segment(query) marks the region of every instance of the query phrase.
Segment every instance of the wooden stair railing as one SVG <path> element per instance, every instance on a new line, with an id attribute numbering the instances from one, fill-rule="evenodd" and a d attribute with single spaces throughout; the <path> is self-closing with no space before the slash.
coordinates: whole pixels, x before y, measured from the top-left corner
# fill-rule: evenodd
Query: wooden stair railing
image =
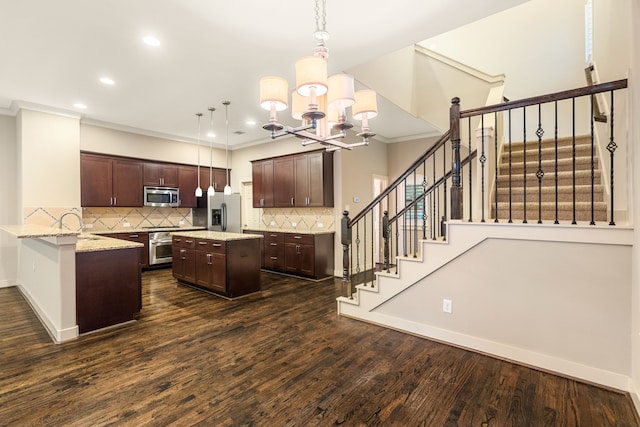
<path id="1" fill-rule="evenodd" d="M 563 137 L 559 132 L 558 105 L 562 101 L 570 103 L 571 117 L 572 158 L 573 224 L 576 224 L 576 194 L 576 100 L 588 97 L 590 116 L 588 127 L 590 135 L 590 225 L 596 224 L 595 195 L 603 192 L 595 190 L 597 177 L 596 134 L 594 123 L 594 107 L 597 94 L 610 92 L 609 134 L 606 146 L 610 160 L 608 173 L 610 225 L 614 225 L 614 154 L 617 147 L 614 136 L 614 91 L 627 88 L 627 79 L 606 83 L 479 108 L 460 111 L 460 98 L 453 98 L 450 110 L 450 129 L 389 186 L 351 219 L 348 212 L 344 211 L 341 226 L 341 242 L 343 246 L 343 288 L 351 298 L 357 284 L 375 285 L 376 270 L 391 273 L 392 257 L 407 256 L 417 257 L 419 250 L 418 240 L 446 238 L 446 221 L 459 220 L 468 212 L 470 222 L 476 221 L 485 222 L 487 216 L 494 216 L 497 223 L 506 204 L 498 202 L 498 197 L 508 193 L 509 222 L 513 222 L 513 181 L 524 182 L 524 189 L 519 197 L 524 198 L 522 222 L 527 224 L 527 203 L 533 203 L 538 212 L 537 222 L 541 223 L 543 219 L 542 183 L 546 173 L 553 173 L 555 192 L 555 224 L 559 224 L 558 205 L 558 141 Z M 512 164 L 513 112 L 522 110 L 523 170 L 515 172 Z M 553 128 L 552 159 L 543 158 L 543 137 L 544 133 L 542 108 L 551 105 Z M 537 112 L 536 141 L 527 141 L 527 107 Z M 503 140 L 499 140 L 501 133 L 505 133 L 504 142 L 509 162 L 500 166 L 498 160 Z M 533 173 L 527 171 L 527 142 L 533 155 Z M 494 160 L 494 177 L 490 179 L 488 162 L 492 156 Z M 479 200 L 479 219 L 472 207 L 473 200 Z M 492 127 L 493 141 L 487 134 L 486 122 Z M 491 184 L 495 198 L 492 204 L 489 198 Z M 527 194 L 537 198 L 537 204 L 527 200 Z M 527 189 L 528 181 L 537 184 L 537 193 L 535 187 Z M 563 167 L 572 160 L 564 159 Z M 461 133 L 461 123 L 467 124 Z M 545 197 L 554 192 L 545 191 Z M 500 123 L 507 122 L 501 130 Z M 474 135 L 474 125 L 479 135 Z M 463 198 L 469 202 L 464 207 Z M 493 142 L 493 154 L 489 143 Z"/>

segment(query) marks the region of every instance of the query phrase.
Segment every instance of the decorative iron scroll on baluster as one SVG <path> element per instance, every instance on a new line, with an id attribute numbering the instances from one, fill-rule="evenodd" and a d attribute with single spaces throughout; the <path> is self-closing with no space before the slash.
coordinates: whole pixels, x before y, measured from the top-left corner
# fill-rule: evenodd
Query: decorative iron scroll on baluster
<path id="1" fill-rule="evenodd" d="M 384 268 L 388 274 L 390 272 L 389 263 L 389 236 L 390 232 L 389 225 L 389 220 L 388 211 L 385 210 L 383 215 L 382 224 L 382 235 L 384 243 L 383 244 L 383 256 Z"/>
<path id="2" fill-rule="evenodd" d="M 341 221 L 341 243 L 343 247 L 343 264 L 342 293 L 346 293 L 346 297 L 352 298 L 352 289 L 350 277 L 350 268 L 349 255 L 351 243 L 352 242 L 351 229 L 348 225 L 350 220 L 349 217 L 349 212 L 345 210 Z"/>

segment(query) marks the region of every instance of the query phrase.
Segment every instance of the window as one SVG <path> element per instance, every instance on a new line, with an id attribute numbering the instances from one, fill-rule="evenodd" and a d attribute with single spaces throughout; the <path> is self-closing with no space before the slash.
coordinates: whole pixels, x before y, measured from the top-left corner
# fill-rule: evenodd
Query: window
<path id="1" fill-rule="evenodd" d="M 424 192 L 424 188 L 421 181 L 415 184 L 416 185 L 407 183 L 405 186 L 405 206 L 408 206 Z M 405 212 L 405 219 L 408 221 L 415 219 L 421 221 L 424 219 L 425 213 L 425 199 L 422 197 L 414 207 Z"/>

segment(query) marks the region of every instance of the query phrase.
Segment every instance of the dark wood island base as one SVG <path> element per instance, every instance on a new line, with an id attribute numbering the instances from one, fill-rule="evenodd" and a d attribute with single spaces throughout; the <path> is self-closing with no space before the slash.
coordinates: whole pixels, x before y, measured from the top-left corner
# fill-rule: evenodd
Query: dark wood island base
<path id="1" fill-rule="evenodd" d="M 207 231 L 194 231 L 190 232 L 174 233 L 172 245 L 172 260 L 173 276 L 177 281 L 215 294 L 224 298 L 231 299 L 261 291 L 260 277 L 261 259 L 261 236 L 244 234 Z"/>

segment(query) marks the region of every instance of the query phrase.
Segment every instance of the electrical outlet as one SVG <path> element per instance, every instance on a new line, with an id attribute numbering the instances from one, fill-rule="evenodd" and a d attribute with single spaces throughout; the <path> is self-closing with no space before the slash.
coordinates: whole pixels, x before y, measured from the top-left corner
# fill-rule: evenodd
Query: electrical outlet
<path id="1" fill-rule="evenodd" d="M 297 225 L 297 223 L 295 222 L 291 222 L 291 225 L 294 227 L 298 226 Z"/>
<path id="2" fill-rule="evenodd" d="M 87 223 L 86 225 L 85 223 L 85 228 L 93 228 L 93 224 L 91 223 Z"/>
<path id="3" fill-rule="evenodd" d="M 178 226 L 179 225 L 181 226 L 185 224 L 185 221 L 182 221 L 182 220 L 178 222 Z"/>
<path id="4" fill-rule="evenodd" d="M 125 222 L 124 224 L 123 222 L 123 227 L 131 227 L 131 224 L 127 222 Z"/>
<path id="5" fill-rule="evenodd" d="M 452 313 L 452 300 L 448 299 L 443 299 L 443 303 L 442 308 L 443 312 L 450 314 Z"/>
<path id="6" fill-rule="evenodd" d="M 319 222 L 318 221 L 317 226 L 318 228 L 322 228 L 324 227 L 323 223 Z"/>

